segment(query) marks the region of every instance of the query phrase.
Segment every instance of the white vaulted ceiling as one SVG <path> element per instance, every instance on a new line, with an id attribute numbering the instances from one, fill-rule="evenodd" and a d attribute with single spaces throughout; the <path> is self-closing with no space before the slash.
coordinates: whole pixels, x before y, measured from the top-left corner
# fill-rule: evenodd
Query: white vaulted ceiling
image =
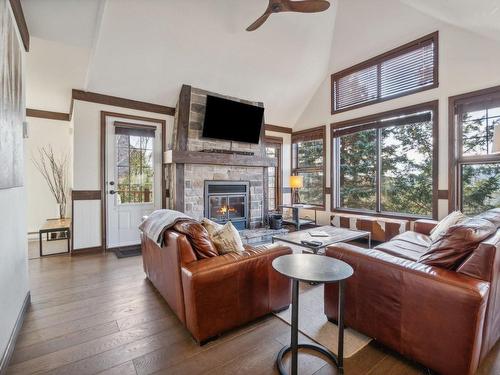
<path id="1" fill-rule="evenodd" d="M 256 32 L 248 32 L 244 29 L 264 12 L 269 0 L 108 0 L 103 3 L 98 0 L 23 0 L 22 3 L 31 33 L 34 37 L 88 49 L 87 73 L 83 78 L 84 86 L 74 88 L 175 107 L 181 85 L 187 84 L 228 95 L 265 102 L 267 122 L 292 126 L 327 72 L 335 15 L 335 6 L 325 12 L 316 14 L 283 13 L 273 16 Z M 28 82 L 28 106 L 36 107 L 38 99 L 30 96 L 30 82 Z M 68 108 L 59 108 L 64 112 Z"/>

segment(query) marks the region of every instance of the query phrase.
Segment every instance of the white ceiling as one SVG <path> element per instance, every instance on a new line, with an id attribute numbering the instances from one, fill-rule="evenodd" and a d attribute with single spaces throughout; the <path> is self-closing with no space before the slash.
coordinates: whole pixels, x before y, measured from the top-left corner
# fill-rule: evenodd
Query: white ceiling
<path id="1" fill-rule="evenodd" d="M 470 30 L 486 37 L 500 40 L 500 0 L 400 0 L 405 4 L 409 5 L 422 12 L 458 27 Z"/>
<path id="2" fill-rule="evenodd" d="M 266 109 L 266 122 L 292 126 L 327 72 L 335 15 L 334 6 L 324 13 L 312 14 L 283 13 L 271 16 L 261 28 L 254 32 L 246 32 L 245 28 L 264 12 L 269 0 L 108 0 L 101 7 L 98 0 L 22 0 L 31 35 L 36 37 L 86 47 L 91 51 L 85 87 L 76 87 L 96 92 L 175 107 L 181 85 L 187 84 L 224 94 L 264 102 Z"/>

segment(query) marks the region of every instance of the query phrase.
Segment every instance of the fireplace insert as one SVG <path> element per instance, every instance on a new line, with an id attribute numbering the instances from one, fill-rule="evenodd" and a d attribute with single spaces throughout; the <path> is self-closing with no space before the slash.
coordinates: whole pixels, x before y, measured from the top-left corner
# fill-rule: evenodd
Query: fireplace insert
<path id="1" fill-rule="evenodd" d="M 245 181 L 205 181 L 204 211 L 204 215 L 211 220 L 221 224 L 231 221 L 238 230 L 242 230 L 248 228 L 249 218 L 249 182 Z"/>

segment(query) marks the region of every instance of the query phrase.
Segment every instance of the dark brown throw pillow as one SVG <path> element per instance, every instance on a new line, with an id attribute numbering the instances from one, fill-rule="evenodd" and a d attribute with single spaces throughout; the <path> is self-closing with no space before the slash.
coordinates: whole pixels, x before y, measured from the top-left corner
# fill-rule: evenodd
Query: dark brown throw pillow
<path id="1" fill-rule="evenodd" d="M 465 220 L 464 222 L 451 226 L 445 233 L 442 238 L 433 243 L 428 251 L 420 257 L 419 262 L 428 265 L 454 270 L 471 254 L 481 241 L 496 232 L 496 227 L 490 221 L 475 217 Z"/>
<path id="2" fill-rule="evenodd" d="M 484 219 L 490 221 L 497 229 L 500 228 L 500 208 L 495 208 L 487 211 L 476 216 L 474 217 Z"/>
<path id="3" fill-rule="evenodd" d="M 207 230 L 199 223 L 193 220 L 184 220 L 176 223 L 173 227 L 174 230 L 182 234 L 186 235 L 197 256 L 198 259 L 203 259 L 212 257 L 220 255 L 215 246 L 210 239 Z"/>

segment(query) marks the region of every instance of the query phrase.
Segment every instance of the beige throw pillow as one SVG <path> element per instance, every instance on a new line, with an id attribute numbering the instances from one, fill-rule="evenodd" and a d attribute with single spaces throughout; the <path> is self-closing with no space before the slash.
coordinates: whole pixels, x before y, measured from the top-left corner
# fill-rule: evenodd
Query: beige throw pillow
<path id="1" fill-rule="evenodd" d="M 225 254 L 233 252 L 240 253 L 244 251 L 243 243 L 238 232 L 231 222 L 227 222 L 222 228 L 214 232 L 211 236 L 212 241 L 217 248 L 220 254 Z"/>
<path id="2" fill-rule="evenodd" d="M 462 212 L 458 211 L 454 211 L 448 215 L 443 219 L 431 230 L 430 234 L 430 238 L 433 243 L 443 237 L 449 228 L 454 225 L 462 222 L 467 218 Z"/>
<path id="3" fill-rule="evenodd" d="M 209 234 L 210 237 L 217 231 L 223 228 L 223 225 L 217 223 L 208 219 L 209 218 L 203 218 L 201 221 L 201 223 L 205 228 Z"/>

